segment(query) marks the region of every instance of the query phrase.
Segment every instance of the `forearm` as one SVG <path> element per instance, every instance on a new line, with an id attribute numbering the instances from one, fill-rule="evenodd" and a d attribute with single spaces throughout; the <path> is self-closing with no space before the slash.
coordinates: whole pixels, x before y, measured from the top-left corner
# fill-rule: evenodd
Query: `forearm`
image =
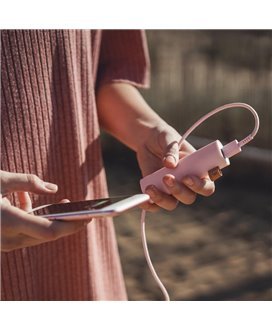
<path id="1" fill-rule="evenodd" d="M 131 85 L 124 83 L 111 83 L 100 87 L 97 93 L 97 99 L 98 113 L 101 126 L 108 132 L 135 151 L 141 146 L 148 137 L 152 129 L 166 125 L 166 123 L 150 108 L 136 88 Z"/>
<path id="2" fill-rule="evenodd" d="M 97 91 L 97 99 L 99 118 L 102 127 L 136 152 L 139 165 L 143 176 L 145 176 L 158 170 L 163 166 L 174 169 L 178 163 L 179 159 L 191 153 L 195 150 L 188 142 L 184 142 L 180 151 L 179 148 L 180 135 L 174 128 L 170 126 L 153 111 L 147 104 L 141 96 L 137 89 L 128 84 L 120 83 L 106 84 Z M 173 210 L 176 206 L 178 201 L 188 204 L 193 203 L 197 194 L 208 196 L 214 192 L 214 184 L 207 178 L 201 179 L 192 176 L 183 178 L 182 182 L 177 181 L 175 177 L 171 174 L 164 177 L 164 183 L 168 188 L 170 195 L 160 191 L 155 186 L 147 187 L 146 193 L 150 195 L 154 204 L 147 203 L 145 207 L 149 210 L 155 210 L 157 205 L 168 210 Z"/>

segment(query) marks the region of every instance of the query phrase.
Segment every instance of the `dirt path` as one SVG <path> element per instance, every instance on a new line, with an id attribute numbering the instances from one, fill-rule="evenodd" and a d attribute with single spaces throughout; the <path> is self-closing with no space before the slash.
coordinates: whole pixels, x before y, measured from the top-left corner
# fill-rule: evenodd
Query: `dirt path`
<path id="1" fill-rule="evenodd" d="M 272 217 L 271 192 L 266 192 L 249 185 L 231 185 L 228 178 L 223 178 L 217 184 L 216 194 L 208 198 L 198 197 L 196 203 L 190 206 L 180 205 L 172 212 L 161 211 L 155 214 L 148 214 L 146 222 L 148 243 L 152 260 L 157 271 L 169 291 L 172 300 L 272 300 L 272 278 L 271 249 Z M 151 275 L 145 261 L 141 244 L 140 233 L 140 210 L 135 210 L 114 219 L 120 252 L 128 293 L 130 300 L 161 300 L 162 296 Z M 123 167 L 121 173 L 112 162 L 108 169 L 108 178 L 111 195 L 129 194 L 137 191 L 138 187 L 137 183 L 138 178 L 132 166 L 127 172 Z"/>

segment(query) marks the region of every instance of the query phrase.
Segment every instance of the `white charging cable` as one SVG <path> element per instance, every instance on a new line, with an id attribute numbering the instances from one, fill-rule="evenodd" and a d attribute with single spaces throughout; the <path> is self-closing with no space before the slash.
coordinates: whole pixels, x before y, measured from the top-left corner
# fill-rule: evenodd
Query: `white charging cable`
<path id="1" fill-rule="evenodd" d="M 199 120 L 186 131 L 179 143 L 179 148 L 185 140 L 191 133 L 193 130 L 210 117 L 219 112 L 231 108 L 235 108 L 239 107 L 244 108 L 248 110 L 253 114 L 255 121 L 255 126 L 253 130 L 249 135 L 239 142 L 236 140 L 234 140 L 223 147 L 222 151 L 225 157 L 229 158 L 241 151 L 241 147 L 243 146 L 252 140 L 256 134 L 259 128 L 259 118 L 257 112 L 249 105 L 244 103 L 240 103 L 232 103 L 221 106 L 213 110 L 199 119 Z M 146 239 L 145 228 L 145 223 L 146 211 L 142 209 L 141 218 L 141 235 L 144 253 L 146 260 L 152 275 L 154 279 L 160 288 L 163 294 L 166 301 L 170 301 L 169 295 L 166 289 L 157 274 L 155 270 L 151 261 L 149 253 Z"/>
<path id="2" fill-rule="evenodd" d="M 239 142 L 235 140 L 224 146 L 223 151 L 225 158 L 229 158 L 241 151 L 241 147 L 242 147 L 246 144 L 252 140 L 257 133 L 259 128 L 259 118 L 257 113 L 254 109 L 254 108 L 249 105 L 245 103 L 235 102 L 237 103 L 232 103 L 221 106 L 211 111 L 202 117 L 191 126 L 184 134 L 179 142 L 179 147 L 180 147 L 188 136 L 201 124 L 210 117 L 221 111 L 232 108 L 243 108 L 248 110 L 253 114 L 255 121 L 255 126 L 252 132 L 247 136 Z"/>
<path id="3" fill-rule="evenodd" d="M 146 211 L 144 210 L 142 210 L 141 215 L 141 234 L 143 249 L 146 260 L 152 275 L 154 279 L 160 288 L 163 294 L 166 301 L 170 301 L 169 295 L 167 291 L 156 272 L 151 261 L 148 249 L 146 237 L 145 228 L 145 223 Z"/>

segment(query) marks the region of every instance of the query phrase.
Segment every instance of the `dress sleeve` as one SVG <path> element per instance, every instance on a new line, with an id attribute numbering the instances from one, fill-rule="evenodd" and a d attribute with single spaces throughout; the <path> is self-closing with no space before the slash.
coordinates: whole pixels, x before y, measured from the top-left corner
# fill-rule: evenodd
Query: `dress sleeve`
<path id="1" fill-rule="evenodd" d="M 97 81 L 97 87 L 104 83 L 115 82 L 127 82 L 137 87 L 148 88 L 150 84 L 150 63 L 146 38 L 145 32 L 137 30 L 103 30 L 102 34 Z"/>

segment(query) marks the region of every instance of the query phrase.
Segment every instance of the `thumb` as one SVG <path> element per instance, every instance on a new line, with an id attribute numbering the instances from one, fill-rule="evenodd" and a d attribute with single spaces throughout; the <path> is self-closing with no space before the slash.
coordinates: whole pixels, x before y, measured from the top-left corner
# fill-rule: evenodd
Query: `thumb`
<path id="1" fill-rule="evenodd" d="M 179 146 L 178 141 L 173 139 L 174 138 L 172 134 L 166 134 L 165 139 L 166 146 L 164 155 L 163 160 L 163 165 L 166 167 L 171 168 L 175 168 L 178 163 L 179 159 Z"/>
<path id="2" fill-rule="evenodd" d="M 38 176 L 32 174 L 18 173 L 14 173 L 3 171 L 1 171 L 1 194 L 5 194 L 13 192 L 23 191 L 30 192 L 38 194 L 48 194 L 56 193 L 58 189 L 58 185 L 51 183 L 42 181 Z"/>

